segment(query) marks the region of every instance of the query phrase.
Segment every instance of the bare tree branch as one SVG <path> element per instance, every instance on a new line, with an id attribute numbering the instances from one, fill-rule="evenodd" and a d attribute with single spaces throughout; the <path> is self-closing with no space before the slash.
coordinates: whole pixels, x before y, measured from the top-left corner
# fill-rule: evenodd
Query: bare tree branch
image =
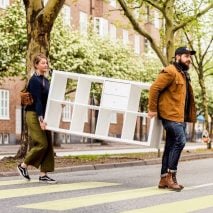
<path id="1" fill-rule="evenodd" d="M 145 0 L 143 1 L 149 4 L 155 8 L 162 12 L 163 11 L 163 7 L 160 7 L 159 4 L 156 4 L 156 1 L 149 0 Z"/>
<path id="2" fill-rule="evenodd" d="M 153 49 L 156 53 L 160 59 L 163 65 L 166 66 L 167 64 L 167 60 L 164 56 L 160 49 L 157 45 L 157 44 L 153 38 L 148 32 L 141 28 L 141 27 L 138 22 L 137 22 L 132 14 L 128 8 L 124 0 L 118 0 L 118 1 L 123 9 L 126 16 L 127 16 L 131 23 L 134 29 L 141 35 L 148 39 Z"/>
<path id="3" fill-rule="evenodd" d="M 173 31 L 175 32 L 180 29 L 184 27 L 189 23 L 195 20 L 199 17 L 206 13 L 207 12 L 211 9 L 213 8 L 213 3 L 210 4 L 204 9 L 195 15 L 188 18 L 184 21 L 175 27 L 174 27 Z"/>
<path id="4" fill-rule="evenodd" d="M 160 1 L 160 2 L 158 1 L 149 0 L 145 0 L 143 1 L 149 4 L 160 11 L 163 15 L 167 22 L 171 24 L 172 23 L 171 20 L 167 14 L 164 8 L 165 8 L 170 0 L 166 0 L 165 2 Z M 161 8 L 160 4 L 163 3 L 163 4 Z M 157 2 L 159 3 L 157 5 L 156 1 Z"/>
<path id="5" fill-rule="evenodd" d="M 204 58 L 206 55 L 211 45 L 213 40 L 213 36 L 212 36 L 210 41 L 204 53 L 203 52 L 202 60 L 204 60 Z"/>
<path id="6" fill-rule="evenodd" d="M 44 21 L 46 26 L 52 26 L 62 7 L 65 1 L 66 0 L 50 0 L 52 1 L 48 1 L 42 12 L 43 13 Z"/>
<path id="7" fill-rule="evenodd" d="M 209 67 L 204 70 L 206 72 L 212 69 L 213 69 L 213 66 Z"/>
<path id="8" fill-rule="evenodd" d="M 213 57 L 212 55 L 211 57 L 210 57 L 205 61 L 204 66 L 207 66 L 208 63 L 211 62 L 211 61 Z"/>
<path id="9" fill-rule="evenodd" d="M 183 31 L 186 37 L 188 42 L 191 49 L 194 49 L 192 42 L 189 37 L 184 27 L 183 30 Z M 196 54 L 195 54 L 194 58 L 195 57 L 196 64 L 198 65 L 199 64 L 199 60 Z M 194 63 L 193 61 L 193 65 L 197 70 L 198 68 Z"/>

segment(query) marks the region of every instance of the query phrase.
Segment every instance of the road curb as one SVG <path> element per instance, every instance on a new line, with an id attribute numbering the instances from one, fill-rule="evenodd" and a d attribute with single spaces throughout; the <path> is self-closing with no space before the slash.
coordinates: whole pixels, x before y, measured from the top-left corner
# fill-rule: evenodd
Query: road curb
<path id="1" fill-rule="evenodd" d="M 133 161 L 124 162 L 116 163 L 112 163 L 88 165 L 73 166 L 69 167 L 57 168 L 55 169 L 55 173 L 73 172 L 80 171 L 97 170 L 104 169 L 117 168 L 133 166 L 138 166 L 151 165 L 160 164 L 161 162 L 161 158 L 156 158 L 154 159 L 149 159 Z M 180 160 L 181 161 L 197 160 L 200 159 L 213 158 L 213 152 L 211 153 L 207 153 L 191 154 L 183 155 Z M 0 172 L 0 177 L 18 176 L 18 172 Z M 33 170 L 29 172 L 32 175 L 38 174 L 38 172 L 37 170 Z"/>

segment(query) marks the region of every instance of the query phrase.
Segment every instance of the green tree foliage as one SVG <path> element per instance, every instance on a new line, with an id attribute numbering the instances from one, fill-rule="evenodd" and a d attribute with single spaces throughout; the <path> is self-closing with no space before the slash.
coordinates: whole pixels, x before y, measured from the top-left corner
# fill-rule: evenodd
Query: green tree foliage
<path id="1" fill-rule="evenodd" d="M 196 50 L 197 52 L 194 57 L 193 63 L 193 67 L 197 75 L 197 82 L 200 86 L 198 93 L 199 95 L 197 96 L 199 105 L 198 109 L 200 113 L 204 115 L 206 123 L 207 130 L 209 130 L 208 120 L 209 114 L 208 109 L 210 109 L 211 102 L 210 100 L 213 95 L 213 90 L 211 86 L 213 82 L 213 54 L 212 56 L 213 48 L 213 26 L 212 22 L 213 14 L 209 13 L 204 15 L 185 28 L 184 27 L 184 31 L 185 37 L 191 48 Z"/>
<path id="2" fill-rule="evenodd" d="M 130 49 L 122 47 L 121 43 L 114 43 L 107 39 L 102 39 L 94 34 L 90 34 L 88 37 L 80 35 L 76 30 L 76 32 L 70 31 L 60 27 L 61 25 L 60 21 L 61 20 L 57 21 L 52 33 L 52 39 L 51 43 L 50 52 L 51 65 L 54 69 L 65 70 L 73 72 L 103 76 L 116 78 L 133 80 L 142 81 L 146 80 L 145 77 L 145 72 L 142 59 L 138 56 L 135 56 L 133 52 Z"/>
<path id="3" fill-rule="evenodd" d="M 88 36 L 81 35 L 76 31 L 70 31 L 63 26 L 60 16 L 56 21 L 56 22 L 51 35 L 50 52 L 49 56 L 51 63 L 51 67 L 58 70 L 65 70 L 71 72 L 76 72 L 78 73 L 122 79 L 145 82 L 152 81 L 155 76 L 153 73 L 156 73 L 156 68 L 161 66 L 158 58 L 154 54 L 149 53 L 142 58 L 140 56 L 136 56 L 131 49 L 122 45 L 121 42 L 113 42 L 106 38 L 104 39 L 91 32 Z M 142 100 L 145 109 L 146 107 L 147 93 L 145 91 Z M 99 97 L 99 88 L 95 87 L 92 93 L 97 97 Z M 75 87 L 73 84 L 71 88 Z M 150 59 L 152 63 L 149 63 Z"/>
<path id="4" fill-rule="evenodd" d="M 195 0 L 197 6 L 194 10 L 194 1 L 170 0 L 118 0 L 120 5 L 133 27 L 138 33 L 146 38 L 149 42 L 151 47 L 155 52 L 161 61 L 164 66 L 169 64 L 174 56 L 175 44 L 179 37 L 179 31 L 204 14 L 211 11 L 213 7 L 212 1 L 206 0 Z M 153 22 L 152 20 L 154 12 L 158 12 L 162 27 L 161 36 L 160 42 L 156 41 L 155 37 L 147 30 L 144 24 L 149 24 Z M 138 19 L 134 13 L 136 9 L 139 13 L 147 15 L 147 19 L 145 23 L 141 22 L 140 16 Z M 150 12 L 143 12 L 148 11 L 148 7 Z M 193 6 L 193 10 L 191 9 Z"/>
<path id="5" fill-rule="evenodd" d="M 156 67 L 156 62 L 159 66 L 159 60 L 151 54 L 149 54 L 142 59 L 140 56 L 136 56 L 131 49 L 127 47 L 123 47 L 121 43 L 119 42 L 114 43 L 108 39 L 103 39 L 91 32 L 88 36 L 83 36 L 78 33 L 66 28 L 63 24 L 61 16 L 59 16 L 56 21 L 51 32 L 50 51 L 49 57 L 51 64 L 51 68 L 60 70 L 64 70 L 72 72 L 85 73 L 94 75 L 139 81 L 148 81 L 153 80 L 152 73 L 157 71 L 152 68 Z M 0 67 L 2 76 L 25 75 L 25 60 L 27 48 L 26 22 L 25 17 L 25 12 L 23 6 L 19 1 L 15 1 L 2 15 L 0 18 L 0 22 L 1 32 L 0 30 L 1 39 L 0 43 L 1 47 L 1 62 Z M 151 63 L 147 62 L 151 59 Z"/>
<path id="6" fill-rule="evenodd" d="M 22 6 L 20 2 L 15 2 L 12 6 L 8 7 L 6 11 L 1 11 L 0 14 L 0 50 L 0 78 L 4 76 L 14 76 L 19 74 L 23 74 L 25 69 L 25 62 L 27 42 L 26 26 L 25 17 L 25 12 Z"/>

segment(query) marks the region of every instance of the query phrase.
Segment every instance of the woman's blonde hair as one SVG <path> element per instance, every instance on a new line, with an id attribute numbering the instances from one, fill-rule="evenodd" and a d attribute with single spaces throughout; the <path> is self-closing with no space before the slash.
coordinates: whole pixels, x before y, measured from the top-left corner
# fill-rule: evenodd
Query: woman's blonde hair
<path id="1" fill-rule="evenodd" d="M 42 53 L 38 53 L 40 54 L 35 55 L 33 59 L 33 65 L 34 69 L 36 69 L 36 65 L 38 65 L 38 63 L 39 63 L 41 59 L 46 59 L 48 63 L 48 60 L 46 56 Z"/>
<path id="2" fill-rule="evenodd" d="M 48 64 L 48 58 L 42 53 L 40 53 L 36 55 L 33 57 L 32 65 L 33 65 L 31 74 L 33 74 L 34 73 L 36 69 L 36 65 L 38 65 L 38 64 L 41 60 L 42 59 L 46 59 Z M 45 73 L 45 74 L 46 78 L 49 74 L 49 72 Z"/>

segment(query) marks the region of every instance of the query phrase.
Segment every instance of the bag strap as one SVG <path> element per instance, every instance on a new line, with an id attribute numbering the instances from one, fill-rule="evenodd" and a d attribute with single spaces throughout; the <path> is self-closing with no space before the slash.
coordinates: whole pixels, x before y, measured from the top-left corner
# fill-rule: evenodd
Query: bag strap
<path id="1" fill-rule="evenodd" d="M 26 91 L 28 88 L 29 83 L 30 79 L 30 77 L 25 84 L 24 88 L 21 90 L 21 92 Z"/>

